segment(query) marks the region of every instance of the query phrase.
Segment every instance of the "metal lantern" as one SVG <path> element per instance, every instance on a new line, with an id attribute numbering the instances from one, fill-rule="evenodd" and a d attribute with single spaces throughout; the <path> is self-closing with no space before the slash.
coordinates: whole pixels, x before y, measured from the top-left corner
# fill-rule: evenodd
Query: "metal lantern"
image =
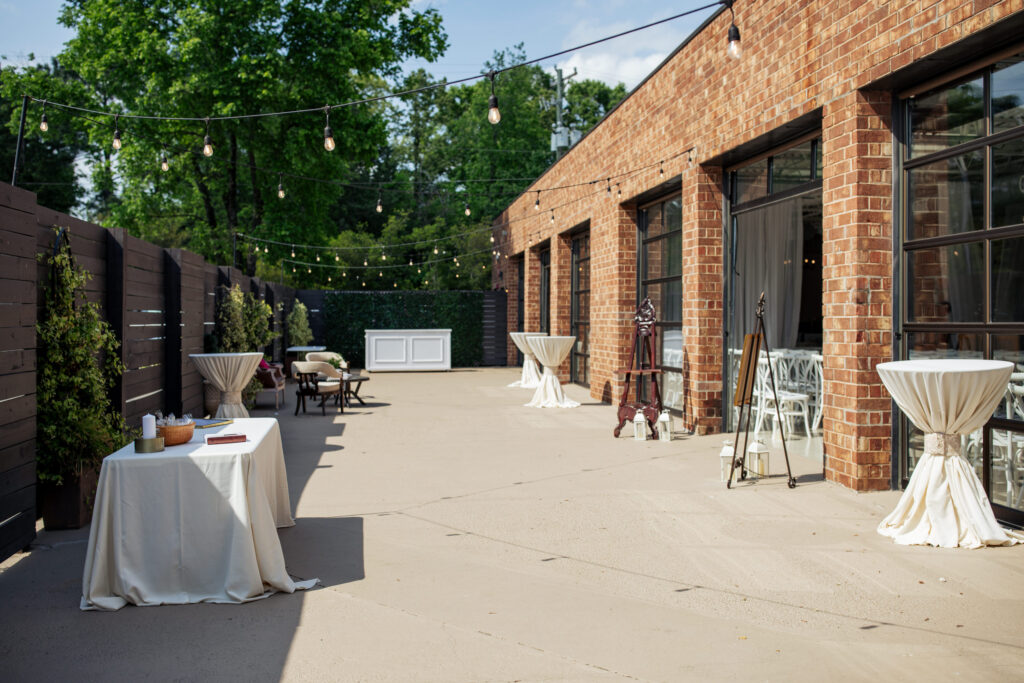
<path id="1" fill-rule="evenodd" d="M 646 420 L 642 410 L 637 409 L 633 419 L 634 439 L 640 441 L 646 441 L 647 437 L 647 433 Z"/>
<path id="2" fill-rule="evenodd" d="M 761 440 L 756 440 L 747 447 L 747 469 L 758 477 L 767 477 L 769 470 L 769 456 L 770 450 Z"/>
<path id="3" fill-rule="evenodd" d="M 733 439 L 728 439 L 723 442 L 723 447 L 720 452 L 721 470 L 720 480 L 724 482 L 728 480 L 732 466 L 734 455 Z"/>
<path id="4" fill-rule="evenodd" d="M 672 424 L 670 415 L 668 410 L 664 410 L 660 414 L 657 422 L 659 439 L 662 442 L 671 442 L 672 438 Z"/>

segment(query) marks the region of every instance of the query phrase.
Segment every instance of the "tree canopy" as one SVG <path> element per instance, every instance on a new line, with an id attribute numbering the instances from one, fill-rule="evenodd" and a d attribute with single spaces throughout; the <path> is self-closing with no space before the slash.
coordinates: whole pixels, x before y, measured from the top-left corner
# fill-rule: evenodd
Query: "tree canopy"
<path id="1" fill-rule="evenodd" d="M 490 83 L 486 79 L 331 110 L 328 117 L 336 149 L 324 149 L 325 110 L 277 117 L 242 117 L 247 114 L 293 110 L 369 99 L 396 91 L 416 90 L 436 81 L 425 69 L 402 74 L 401 63 L 412 56 L 434 61 L 448 46 L 438 10 L 415 10 L 411 0 L 242 0 L 227 4 L 211 0 L 74 0 L 65 4 L 61 21 L 76 32 L 53 66 L 3 70 L 5 135 L 16 133 L 20 94 L 123 115 L 118 118 L 47 108 L 51 132 L 38 132 L 39 104 L 33 104 L 23 180 L 26 186 L 50 177 L 73 183 L 40 195 L 40 202 L 65 211 L 76 204 L 91 218 L 163 245 L 186 247 L 222 264 L 233 262 L 232 237 L 239 233 L 282 243 L 263 251 L 239 240 L 239 264 L 251 273 L 301 286 L 389 288 L 488 288 L 491 256 L 489 221 L 554 160 L 549 140 L 555 117 L 553 75 L 536 65 L 503 71 L 494 79 L 503 119 L 493 126 L 486 119 Z M 566 122 L 585 132 L 625 95 L 625 88 L 587 80 L 571 83 L 566 94 Z M 527 60 L 522 45 L 496 53 L 481 71 L 500 70 Z M 74 182 L 74 156 L 83 156 L 91 168 L 91 191 Z M 241 117 L 217 121 L 134 119 L 132 114 L 160 117 Z M 335 251 L 297 250 L 290 245 L 327 245 Z M 203 139 L 209 133 L 215 154 L 203 156 Z M 111 148 L 115 128 L 120 131 L 121 150 Z M 395 268 L 410 261 L 423 266 Z"/>

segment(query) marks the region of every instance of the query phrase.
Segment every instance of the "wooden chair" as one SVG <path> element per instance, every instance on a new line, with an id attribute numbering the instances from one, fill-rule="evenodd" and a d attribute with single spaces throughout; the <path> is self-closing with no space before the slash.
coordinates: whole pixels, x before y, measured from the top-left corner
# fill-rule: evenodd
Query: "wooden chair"
<path id="1" fill-rule="evenodd" d="M 256 377 L 263 386 L 263 390 L 257 395 L 261 395 L 268 392 L 272 392 L 275 399 L 275 410 L 278 410 L 284 401 L 285 378 L 282 370 L 280 366 L 272 363 L 268 369 L 257 368 L 256 373 Z"/>
<path id="2" fill-rule="evenodd" d="M 292 363 L 292 371 L 297 383 L 296 415 L 298 414 L 300 403 L 304 414 L 306 410 L 306 397 L 319 398 L 322 414 L 326 415 L 325 404 L 329 397 L 339 397 L 342 390 L 342 382 L 334 379 L 325 380 L 320 378 L 321 373 L 328 375 L 338 372 L 329 363 L 321 362 L 296 361 Z M 343 412 L 343 404 L 339 401 L 340 412 Z"/>

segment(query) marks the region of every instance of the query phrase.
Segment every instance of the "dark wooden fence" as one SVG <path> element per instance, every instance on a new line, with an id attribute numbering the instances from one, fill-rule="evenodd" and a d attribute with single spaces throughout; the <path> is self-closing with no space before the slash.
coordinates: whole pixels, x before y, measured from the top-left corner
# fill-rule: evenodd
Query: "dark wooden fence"
<path id="1" fill-rule="evenodd" d="M 281 361 L 288 344 L 285 320 L 296 298 L 308 302 L 315 343 L 323 338 L 322 291 L 295 289 L 249 277 L 237 269 L 207 263 L 203 257 L 182 249 L 164 249 L 116 229 L 108 229 L 37 205 L 35 194 L 0 182 L 0 561 L 27 545 L 35 538 L 36 504 L 35 440 L 36 436 L 36 326 L 49 271 L 35 256 L 53 251 L 57 228 L 66 228 L 75 262 L 92 275 L 86 286 L 86 297 L 97 305 L 121 342 L 120 352 L 127 369 L 111 394 L 129 425 L 138 426 L 144 414 L 160 410 L 166 413 L 204 415 L 203 382 L 187 355 L 202 352 L 212 331 L 219 287 L 237 284 L 275 308 L 273 329 L 282 333 L 264 352 Z M 497 359 L 497 344 L 504 344 L 505 333 L 496 329 L 485 333 L 488 358 Z M 504 323 L 505 315 L 493 309 L 490 318 Z M 504 346 L 495 365 L 504 363 Z"/>

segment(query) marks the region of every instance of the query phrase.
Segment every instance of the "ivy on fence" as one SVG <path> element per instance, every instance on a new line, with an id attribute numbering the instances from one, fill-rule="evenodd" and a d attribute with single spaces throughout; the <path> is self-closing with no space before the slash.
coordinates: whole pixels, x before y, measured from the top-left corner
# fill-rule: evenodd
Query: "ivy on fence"
<path id="1" fill-rule="evenodd" d="M 354 367 L 362 366 L 365 355 L 365 329 L 451 329 L 452 367 L 468 367 L 481 365 L 483 361 L 483 291 L 378 291 L 372 292 L 333 292 L 325 294 L 324 311 L 324 338 L 328 349 L 342 354 Z"/>

